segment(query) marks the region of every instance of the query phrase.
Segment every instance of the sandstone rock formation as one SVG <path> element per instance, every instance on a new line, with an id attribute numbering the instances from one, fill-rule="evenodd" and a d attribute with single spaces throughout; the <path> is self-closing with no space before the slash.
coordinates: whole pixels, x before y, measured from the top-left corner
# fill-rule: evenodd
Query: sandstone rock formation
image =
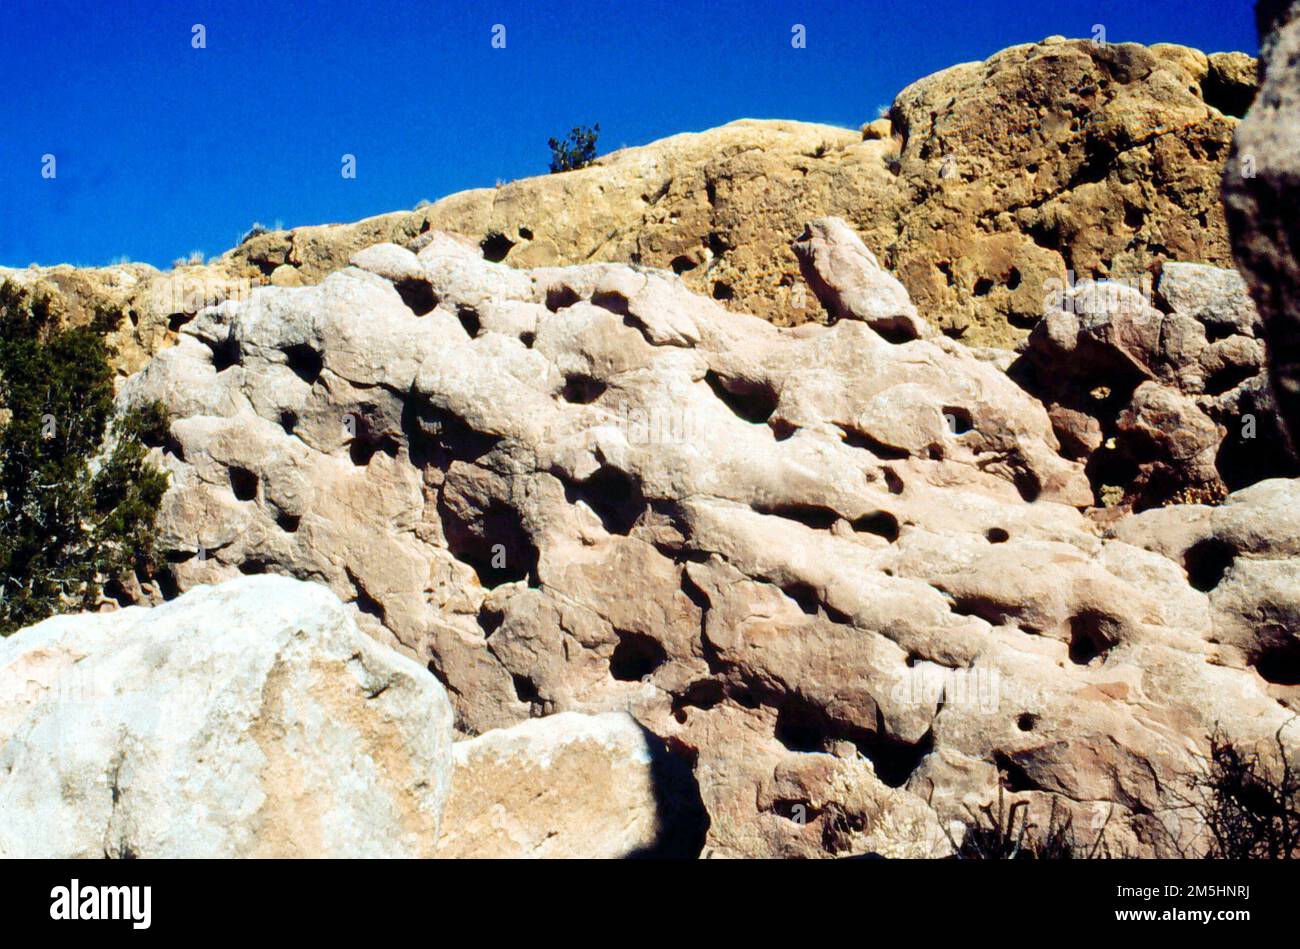
<path id="1" fill-rule="evenodd" d="M 1217 184 L 1237 121 L 1254 93 L 1254 60 L 1240 53 L 1206 54 L 1176 45 L 1097 44 L 1052 37 L 923 78 L 898 94 L 887 121 L 872 122 L 860 132 L 811 123 L 745 120 L 606 154 L 589 168 L 454 194 L 416 211 L 385 214 L 351 224 L 310 226 L 256 235 L 209 265 L 185 266 L 165 275 L 147 267 L 0 269 L 1 274 L 51 291 L 75 321 L 89 318 L 99 301 L 121 305 L 131 316 L 116 339 L 122 374 L 133 372 L 203 305 L 242 295 L 254 284 L 289 286 L 318 283 L 364 248 L 383 241 L 404 245 L 430 230 L 456 231 L 473 239 L 486 259 L 527 267 L 619 261 L 674 270 L 692 290 L 782 326 L 828 319 L 804 283 L 789 244 L 811 218 L 843 217 L 903 282 L 920 311 L 935 327 L 972 345 L 1013 346 L 1042 316 L 1043 283 L 1061 277 L 1140 277 L 1153 262 L 1169 259 L 1226 266 L 1230 260 Z"/>
<path id="2" fill-rule="evenodd" d="M 0 857 L 290 857 L 429 856 L 433 851 L 451 774 L 451 712 L 444 690 L 424 669 L 363 636 L 341 603 L 323 587 L 278 577 L 254 577 L 195 591 L 158 608 L 55 617 L 0 642 Z"/>
<path id="3" fill-rule="evenodd" d="M 591 715 L 563 712 L 456 743 L 454 777 L 437 854 L 441 858 L 576 858 L 690 857 L 700 853 L 707 820 L 687 763 L 668 753 L 661 742 L 625 713 Z"/>
<path id="4" fill-rule="evenodd" d="M 1260 95 L 1237 133 L 1232 154 L 1223 176 L 1223 195 L 1238 263 L 1250 278 L 1251 292 L 1267 326 L 1270 365 L 1276 398 L 1295 442 L 1300 443 L 1300 262 L 1300 229 L 1296 195 L 1300 192 L 1300 76 L 1295 65 L 1300 54 L 1300 4 L 1287 0 L 1262 0 L 1256 8 L 1262 46 Z"/>
<path id="5" fill-rule="evenodd" d="M 808 219 L 830 214 L 846 218 L 906 286 L 922 315 L 944 331 L 974 345 L 1011 346 L 1041 317 L 1042 283 L 1071 271 L 1078 277 L 1138 276 L 1159 259 L 1228 265 L 1230 259 L 1217 185 L 1237 121 L 1253 93 L 1253 59 L 1240 53 L 1205 54 L 1177 45 L 1097 44 L 1054 37 L 936 73 L 905 88 L 893 102 L 888 133 L 873 124 L 860 135 L 828 126 L 748 120 L 609 154 L 587 169 L 455 194 L 416 212 L 388 214 L 351 225 L 301 228 L 262 235 L 231 251 L 230 261 L 312 284 L 345 264 L 355 251 L 381 241 L 403 244 L 430 228 L 463 233 L 480 243 L 485 257 L 527 267 L 610 261 L 672 268 L 692 290 L 785 326 L 825 318 L 802 285 L 789 245 Z"/>
<path id="6" fill-rule="evenodd" d="M 1271 477 L 1296 475 L 1298 467 L 1281 432 L 1264 365 L 1263 329 L 1240 276 L 1232 270 L 1182 263 L 1166 263 L 1153 281 L 1145 280 L 1138 285 L 1088 281 L 1059 288 L 1010 373 L 1045 402 L 1067 456 L 1084 461 L 1100 501 L 1142 508 L 1174 500 L 1219 500 L 1228 491 Z"/>
<path id="7" fill-rule="evenodd" d="M 329 585 L 368 632 L 427 663 L 449 690 L 458 731 L 488 749 L 511 740 L 490 732 L 561 712 L 627 712 L 690 766 L 710 822 L 702 852 L 716 855 L 941 854 L 965 806 L 990 801 L 999 783 L 1043 813 L 1053 799 L 1087 827 L 1105 810 L 1118 845 L 1149 854 L 1197 832 L 1166 799 L 1215 725 L 1240 742 L 1270 737 L 1295 711 L 1300 670 L 1289 639 L 1299 481 L 1269 481 L 1232 496 L 1221 513 L 1190 505 L 1137 516 L 1105 536 L 1079 511 L 1094 499 L 1083 465 L 1063 458 L 1046 409 L 1009 380 L 996 360 L 919 327 L 920 339 L 893 343 L 862 321 L 879 315 L 847 294 L 882 278 L 856 246 L 806 258 L 825 295 L 843 302 L 837 323 L 785 329 L 724 309 L 663 270 L 605 264 L 525 270 L 485 261 L 475 245 L 430 232 L 412 250 L 375 244 L 314 287 L 269 287 L 200 312 L 165 351 L 123 386 L 121 401 L 161 400 L 172 412 L 171 436 L 154 450 L 173 476 L 158 528 L 172 569 L 164 584 L 126 592 L 152 598 L 246 573 L 281 573 Z M 1250 616 L 1278 617 L 1261 632 Z"/>

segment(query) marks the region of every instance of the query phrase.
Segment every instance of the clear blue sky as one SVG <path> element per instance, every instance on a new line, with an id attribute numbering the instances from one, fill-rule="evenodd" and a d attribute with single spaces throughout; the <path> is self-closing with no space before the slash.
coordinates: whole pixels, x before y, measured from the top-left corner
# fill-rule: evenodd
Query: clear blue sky
<path id="1" fill-rule="evenodd" d="M 254 220 L 287 226 L 353 220 L 469 188 L 546 172 L 547 138 L 580 123 L 601 123 L 601 152 L 744 117 L 789 118 L 857 127 L 909 82 L 936 70 L 1055 33 L 1084 38 L 1101 22 L 1110 41 L 1177 42 L 1205 49 L 1258 51 L 1249 0 L 1039 0 L 1032 2 L 933 0 L 605 0 L 32 0 L 0 0 L 0 264 L 103 264 L 122 256 L 163 266 L 195 249 L 213 255 L 231 246 Z M 356 155 L 357 178 L 341 177 L 341 155 Z M 807 48 L 791 48 L 791 26 L 805 24 Z M 42 155 L 55 155 L 57 178 L 42 179 Z M 491 48 L 492 27 L 506 26 L 506 49 Z M 206 49 L 192 49 L 193 24 L 206 27 Z"/>

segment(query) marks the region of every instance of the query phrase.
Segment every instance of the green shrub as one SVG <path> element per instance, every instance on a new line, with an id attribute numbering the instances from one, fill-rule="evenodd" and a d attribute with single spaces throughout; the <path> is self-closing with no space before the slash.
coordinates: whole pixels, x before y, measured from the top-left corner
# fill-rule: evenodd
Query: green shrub
<path id="1" fill-rule="evenodd" d="M 596 143 L 600 127 L 598 123 L 591 127 L 574 127 L 564 141 L 552 137 L 547 141 L 551 151 L 550 173 L 556 173 L 583 168 L 592 163 L 596 157 Z"/>
<path id="2" fill-rule="evenodd" d="M 92 607 L 99 599 L 105 582 L 132 570 L 148 575 L 154 567 L 153 523 L 167 483 L 166 475 L 148 462 L 146 443 L 163 438 L 167 421 L 160 405 L 114 416 L 112 351 L 105 340 L 122 319 L 122 313 L 102 308 L 89 326 L 61 327 L 48 298 L 32 295 L 8 281 L 0 285 L 0 444 L 0 636 L 60 612 Z"/>

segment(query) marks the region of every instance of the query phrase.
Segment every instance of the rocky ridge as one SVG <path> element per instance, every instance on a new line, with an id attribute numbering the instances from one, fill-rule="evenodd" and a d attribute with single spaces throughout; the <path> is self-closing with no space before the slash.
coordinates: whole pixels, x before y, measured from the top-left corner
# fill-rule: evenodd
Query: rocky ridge
<path id="1" fill-rule="evenodd" d="M 1008 379 L 998 362 L 920 324 L 905 291 L 840 222 L 813 221 L 799 251 L 837 322 L 786 329 L 726 310 L 662 270 L 604 264 L 525 270 L 485 261 L 473 242 L 432 231 L 413 246 L 373 245 L 315 287 L 266 289 L 203 311 L 122 391 L 122 403 L 160 399 L 172 413 L 171 438 L 155 450 L 173 476 L 159 525 L 175 589 L 140 587 L 123 595 L 146 599 L 251 573 L 280 573 L 324 583 L 350 605 L 361 628 L 426 664 L 448 688 L 459 734 L 468 738 L 554 714 L 627 712 L 690 766 L 709 823 L 702 852 L 715 855 L 938 854 L 949 846 L 944 829 L 1004 784 L 1040 812 L 1055 801 L 1088 827 L 1105 807 L 1108 833 L 1125 848 L 1152 854 L 1189 835 L 1164 794 L 1196 766 L 1197 738 L 1217 725 L 1244 742 L 1269 737 L 1294 712 L 1300 663 L 1293 632 L 1298 590 L 1281 577 L 1295 553 L 1297 481 L 1271 480 L 1231 495 L 1220 508 L 1184 504 L 1128 518 L 1106 532 L 1079 513 L 1093 496 L 1083 465 L 1063 458 L 1047 410 Z"/>
<path id="2" fill-rule="evenodd" d="M 206 265 L 182 265 L 165 274 L 140 264 L 95 268 L 0 268 L 0 275 L 52 294 L 73 322 L 87 321 L 101 303 L 121 307 L 129 316 L 114 339 L 123 376 L 138 370 L 156 350 L 174 341 L 177 324 L 203 307 L 248 294 L 253 286 L 313 284 L 346 265 L 354 252 L 379 242 L 406 244 L 431 229 L 468 235 L 487 259 L 527 267 L 619 261 L 674 270 L 690 288 L 738 312 L 753 313 L 781 326 L 828 320 L 803 283 L 789 244 L 808 220 L 831 214 L 845 219 L 903 282 L 923 317 L 943 332 L 974 345 L 1013 347 L 1044 314 L 1045 281 L 1068 277 L 1139 278 L 1158 260 L 1228 265 L 1231 259 L 1218 193 L 1219 176 L 1238 120 L 1254 94 L 1254 59 L 1239 53 L 1205 53 L 1175 45 L 1108 44 L 1051 37 L 922 78 L 898 94 L 887 117 L 855 131 L 810 123 L 746 120 L 607 154 L 589 168 L 458 193 L 411 212 L 394 212 L 351 224 L 310 226 L 259 234 Z"/>

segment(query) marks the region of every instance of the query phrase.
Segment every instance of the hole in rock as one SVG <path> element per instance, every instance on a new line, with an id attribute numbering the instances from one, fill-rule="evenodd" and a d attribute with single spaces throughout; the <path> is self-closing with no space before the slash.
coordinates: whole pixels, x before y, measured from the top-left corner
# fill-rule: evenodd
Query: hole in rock
<path id="1" fill-rule="evenodd" d="M 597 515 L 607 533 L 626 536 L 646 509 L 646 503 L 639 486 L 628 474 L 611 467 L 603 467 L 585 481 L 565 485 L 566 498 L 570 504 L 582 501 Z"/>
<path id="2" fill-rule="evenodd" d="M 438 300 L 430 282 L 424 279 L 416 277 L 407 277 L 394 282 L 394 287 L 406 306 L 417 316 L 424 316 L 430 312 L 436 307 Z"/>
<path id="3" fill-rule="evenodd" d="M 943 406 L 942 413 L 948 430 L 955 435 L 961 435 L 972 430 L 973 424 L 971 413 L 966 408 L 950 406 Z"/>
<path id="4" fill-rule="evenodd" d="M 561 391 L 562 398 L 567 402 L 577 404 L 590 404 L 602 395 L 608 387 L 604 382 L 589 376 L 576 374 L 566 376 L 565 383 Z"/>
<path id="5" fill-rule="evenodd" d="M 899 524 L 896 516 L 884 511 L 877 511 L 861 516 L 852 522 L 852 526 L 855 531 L 871 533 L 882 537 L 891 542 L 896 541 L 899 535 Z"/>
<path id="6" fill-rule="evenodd" d="M 316 382 L 321 372 L 323 365 L 323 360 L 321 354 L 308 344 L 303 343 L 291 345 L 283 350 L 290 369 L 301 379 L 310 385 Z"/>
<path id="7" fill-rule="evenodd" d="M 1095 610 L 1086 610 L 1071 618 L 1069 652 L 1070 660 L 1077 664 L 1086 665 L 1103 656 L 1119 641 L 1118 633 L 1119 625 L 1114 618 Z"/>
<path id="8" fill-rule="evenodd" d="M 815 617 L 821 615 L 831 622 L 843 625 L 851 625 L 850 617 L 824 602 L 819 593 L 809 584 L 797 581 L 788 583 L 780 587 L 785 595 L 795 601 L 802 611 L 807 615 Z"/>
<path id="9" fill-rule="evenodd" d="M 213 354 L 213 364 L 216 371 L 221 372 L 240 363 L 241 353 L 239 342 L 233 335 L 228 335 L 224 340 L 209 344 Z"/>
<path id="10" fill-rule="evenodd" d="M 951 607 L 952 612 L 958 615 L 977 617 L 992 625 L 997 626 L 1005 622 L 1009 614 L 1006 606 L 987 597 L 975 594 L 954 595 Z"/>
<path id="11" fill-rule="evenodd" d="M 481 321 L 476 311 L 468 306 L 460 306 L 457 310 L 457 317 L 463 328 L 467 334 L 471 339 L 476 338 L 481 330 Z"/>
<path id="12" fill-rule="evenodd" d="M 1300 642 L 1295 637 L 1295 633 L 1282 629 L 1278 629 L 1275 636 L 1270 637 L 1262 646 L 1255 657 L 1254 662 L 1257 672 L 1267 681 L 1276 685 L 1291 686 L 1300 685 Z"/>
<path id="13" fill-rule="evenodd" d="M 1008 791 L 1015 793 L 1045 790 L 1042 786 L 1030 776 L 1026 768 L 1009 755 L 1001 751 L 994 751 L 994 763 L 1000 774 L 1004 776 L 1003 785 Z"/>
<path id="14" fill-rule="evenodd" d="M 1213 590 L 1220 582 L 1235 558 L 1235 551 L 1229 544 L 1216 538 L 1211 537 L 1200 540 L 1187 549 L 1184 555 L 1184 565 L 1188 575 L 1189 582 L 1195 589 L 1205 592 Z"/>
<path id="15" fill-rule="evenodd" d="M 1019 730 L 1027 732 L 1032 730 L 1036 727 L 1038 720 L 1038 716 L 1032 713 L 1025 712 L 1019 715 L 1017 719 L 1017 726 Z"/>
<path id="16" fill-rule="evenodd" d="M 734 291 L 729 284 L 721 281 L 716 281 L 713 286 L 712 293 L 712 297 L 716 300 L 725 301 L 734 299 Z"/>
<path id="17" fill-rule="evenodd" d="M 1005 530 L 1001 528 L 990 528 L 985 535 L 989 543 L 997 544 L 1006 542 L 1009 538 L 1009 533 Z"/>
<path id="18" fill-rule="evenodd" d="M 610 673 L 614 679 L 622 681 L 638 681 L 651 674 L 666 661 L 667 655 L 661 643 L 646 634 L 615 629 L 619 641 L 610 657 Z"/>
<path id="19" fill-rule="evenodd" d="M 748 422 L 755 424 L 764 424 L 775 410 L 778 402 L 778 394 L 767 384 L 737 379 L 725 380 L 712 370 L 708 370 L 705 375 L 705 380 L 715 395 L 728 406 L 735 415 Z"/>
<path id="20" fill-rule="evenodd" d="M 532 348 L 535 341 L 535 333 L 526 331 L 521 333 L 519 338 L 520 340 L 526 348 Z"/>
<path id="21" fill-rule="evenodd" d="M 250 501 L 256 498 L 258 486 L 258 479 L 256 474 L 250 470 L 239 466 L 231 466 L 228 470 L 231 487 L 237 499 L 244 501 Z"/>
<path id="22" fill-rule="evenodd" d="M 176 312 L 169 315 L 167 319 L 168 329 L 174 333 L 178 333 L 181 327 L 190 321 L 195 317 L 193 313 Z"/>
<path id="23" fill-rule="evenodd" d="M 788 750 L 800 752 L 829 751 L 832 742 L 842 740 L 851 741 L 861 754 L 871 761 L 878 778 L 888 786 L 897 788 L 904 785 L 925 757 L 934 749 L 933 733 L 929 730 L 915 742 L 909 742 L 887 733 L 879 711 L 875 730 L 847 723 L 831 720 L 822 709 L 797 693 L 791 693 L 783 697 L 778 708 L 775 736 Z"/>
<path id="24" fill-rule="evenodd" d="M 696 268 L 697 264 L 684 254 L 676 257 L 671 261 L 670 266 L 674 273 L 680 275 Z"/>
<path id="25" fill-rule="evenodd" d="M 515 693 L 519 701 L 529 705 L 540 704 L 542 700 L 534 682 L 530 677 L 522 675 L 512 674 L 512 681 Z"/>
<path id="26" fill-rule="evenodd" d="M 903 481 L 891 467 L 885 467 L 882 469 L 889 492 L 896 495 L 901 494 L 905 486 Z"/>
<path id="27" fill-rule="evenodd" d="M 276 515 L 277 526 L 282 530 L 288 533 L 292 533 L 297 531 L 300 525 L 301 517 L 297 515 L 292 515 L 281 512 Z"/>
<path id="28" fill-rule="evenodd" d="M 483 631 L 485 638 L 489 638 L 504 624 L 505 616 L 504 611 L 490 606 L 485 602 L 481 607 L 477 616 L 477 623 Z"/>
<path id="29" fill-rule="evenodd" d="M 392 435 L 386 434 L 375 436 L 368 433 L 363 437 L 360 433 L 349 445 L 349 455 L 353 463 L 359 467 L 367 467 L 375 454 L 381 451 L 390 458 L 396 458 L 400 447 L 398 440 Z"/>
<path id="30" fill-rule="evenodd" d="M 852 447 L 866 450 L 881 460 L 904 460 L 910 457 L 910 452 L 906 449 L 889 445 L 877 439 L 864 431 L 844 429 L 844 443 Z"/>
<path id="31" fill-rule="evenodd" d="M 757 513 L 794 520 L 810 528 L 818 530 L 827 530 L 842 518 L 839 513 L 824 506 L 813 504 L 788 503 L 773 505 L 756 505 L 754 509 Z"/>
<path id="32" fill-rule="evenodd" d="M 1007 289 L 1013 291 L 1019 287 L 1022 279 L 1020 271 L 1013 266 L 1009 271 L 1007 277 Z"/>
<path id="33" fill-rule="evenodd" d="M 711 679 L 694 681 L 678 696 L 674 697 L 673 704 L 673 711 L 680 711 L 687 707 L 692 707 L 704 710 L 712 709 L 724 699 L 724 689 L 722 683 Z"/>
<path id="34" fill-rule="evenodd" d="M 974 296 L 985 296 L 989 294 L 993 287 L 993 281 L 985 276 L 977 279 L 974 285 L 973 292 Z"/>
<path id="35" fill-rule="evenodd" d="M 453 511 L 446 503 L 445 494 L 440 496 L 438 508 L 449 550 L 455 557 L 473 568 L 483 586 L 490 588 L 506 583 L 528 580 L 531 586 L 539 585 L 536 575 L 538 552 L 517 510 L 494 498 L 483 511 L 472 511 L 468 521 L 462 519 L 464 515 Z"/>
<path id="36" fill-rule="evenodd" d="M 259 575 L 268 573 L 268 563 L 262 560 L 254 558 L 246 560 L 240 563 L 238 567 L 239 571 L 245 575 Z"/>
<path id="37" fill-rule="evenodd" d="M 526 227 L 522 226 L 518 228 L 519 237 L 525 240 L 532 240 L 534 236 L 533 231 Z"/>
<path id="38" fill-rule="evenodd" d="M 922 761 L 934 749 L 934 735 L 929 729 L 917 742 L 908 742 L 900 738 L 886 734 L 881 727 L 865 745 L 859 744 L 860 750 L 872 761 L 879 779 L 888 786 L 896 788 L 904 785 Z"/>
<path id="39" fill-rule="evenodd" d="M 412 392 L 407 395 L 402 411 L 401 426 L 412 464 L 421 468 L 432 465 L 445 470 L 453 460 L 473 462 L 495 449 L 501 440 L 499 436 L 484 434 L 476 431 L 458 416 L 450 412 L 440 410 L 431 404 L 427 398 Z"/>
<path id="40" fill-rule="evenodd" d="M 547 288 L 546 297 L 546 307 L 552 312 L 573 306 L 580 301 L 580 297 L 575 290 L 566 285 L 553 285 Z"/>
<path id="41" fill-rule="evenodd" d="M 594 293 L 591 299 L 592 305 L 602 308 L 619 316 L 628 317 L 630 313 L 630 302 L 626 296 L 616 291 L 608 290 Z"/>
<path id="42" fill-rule="evenodd" d="M 299 419 L 297 413 L 286 409 L 279 412 L 279 423 L 286 434 L 293 434 Z"/>
<path id="43" fill-rule="evenodd" d="M 491 262 L 502 262 L 516 243 L 500 232 L 492 232 L 483 238 L 479 245 L 484 258 Z"/>

